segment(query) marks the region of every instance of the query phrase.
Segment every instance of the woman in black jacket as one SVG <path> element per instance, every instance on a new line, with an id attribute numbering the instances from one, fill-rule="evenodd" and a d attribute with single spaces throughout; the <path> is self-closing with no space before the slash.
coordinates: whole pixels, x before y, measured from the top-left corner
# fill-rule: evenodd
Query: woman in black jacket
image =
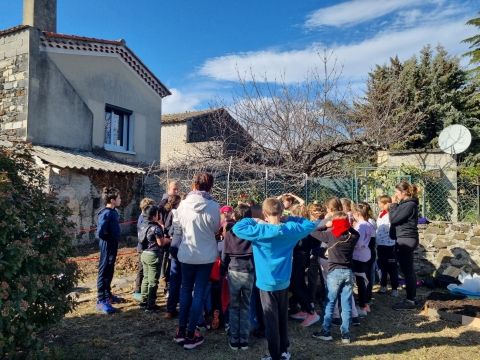
<path id="1" fill-rule="evenodd" d="M 411 184 L 406 181 L 402 181 L 395 187 L 395 193 L 389 213 L 390 221 L 391 225 L 390 230 L 390 237 L 396 240 L 397 258 L 402 272 L 405 278 L 407 296 L 405 300 L 393 305 L 393 310 L 416 309 L 416 278 L 413 261 L 414 251 L 418 245 L 419 241 L 418 228 L 418 190 L 416 186 Z"/>

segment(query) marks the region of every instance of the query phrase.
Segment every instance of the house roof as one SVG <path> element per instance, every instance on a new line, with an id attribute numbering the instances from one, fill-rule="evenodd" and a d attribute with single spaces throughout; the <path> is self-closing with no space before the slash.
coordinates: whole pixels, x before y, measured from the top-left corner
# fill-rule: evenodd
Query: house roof
<path id="1" fill-rule="evenodd" d="M 207 110 L 195 111 L 180 113 L 170 114 L 166 114 L 162 115 L 162 123 L 167 124 L 182 123 L 195 118 L 204 117 L 209 118 L 205 115 L 218 115 L 225 110 L 223 109 L 211 109 Z"/>
<path id="2" fill-rule="evenodd" d="M 40 39 L 41 46 L 47 50 L 53 50 L 81 52 L 85 52 L 93 54 L 109 54 L 116 55 L 135 72 L 139 75 L 141 79 L 159 95 L 163 98 L 171 94 L 167 88 L 127 46 L 125 40 L 108 40 L 70 35 L 48 32 L 43 32 Z"/>
<path id="3" fill-rule="evenodd" d="M 41 146 L 33 146 L 33 150 L 32 153 L 46 163 L 62 168 L 66 168 L 82 170 L 96 170 L 119 173 L 144 174 L 144 171 L 138 168 L 116 162 L 97 156 L 90 152 L 85 152 Z"/>
<path id="4" fill-rule="evenodd" d="M 0 30 L 0 37 L 3 36 L 9 35 L 26 29 L 31 27 L 28 25 L 20 25 L 16 26 L 2 30 Z"/>

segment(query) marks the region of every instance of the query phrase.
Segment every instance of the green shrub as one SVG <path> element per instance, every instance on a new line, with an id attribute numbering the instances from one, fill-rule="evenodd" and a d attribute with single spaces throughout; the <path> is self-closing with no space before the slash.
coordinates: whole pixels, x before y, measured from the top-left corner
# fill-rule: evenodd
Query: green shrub
<path id="1" fill-rule="evenodd" d="M 58 203 L 54 195 L 48 193 L 44 176 L 32 158 L 27 146 L 18 144 L 13 148 L 0 147 L 0 358 L 41 358 L 48 357 L 48 349 L 44 348 L 38 332 L 60 319 L 74 306 L 73 300 L 66 297 L 76 283 L 77 273 L 76 266 L 66 261 L 71 249 L 71 237 L 68 233 L 73 225 L 68 221 L 69 212 L 66 207 Z"/>

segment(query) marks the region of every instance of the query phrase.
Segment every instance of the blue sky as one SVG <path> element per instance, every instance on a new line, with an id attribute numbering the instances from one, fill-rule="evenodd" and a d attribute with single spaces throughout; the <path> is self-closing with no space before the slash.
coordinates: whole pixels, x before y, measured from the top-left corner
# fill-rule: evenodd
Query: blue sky
<path id="1" fill-rule="evenodd" d="M 289 83 L 301 82 L 309 71 L 319 64 L 318 51 L 333 50 L 333 55 L 343 67 L 344 80 L 361 89 L 369 70 L 376 64 L 385 63 L 390 56 L 399 55 L 403 60 L 416 53 L 426 44 L 443 44 L 451 54 L 460 55 L 466 51 L 466 45 L 459 42 L 475 30 L 463 24 L 480 11 L 480 4 L 475 0 L 352 0 L 342 1 L 233 0 L 169 1 L 147 0 L 58 0 L 58 32 L 107 39 L 125 39 L 128 45 L 173 92 L 173 96 L 166 98 L 164 112 L 174 112 L 206 108 L 213 99 L 220 97 L 228 99 L 231 93 L 238 85 L 237 73 L 253 72 L 257 77 L 272 79 L 282 76 Z M 22 0 L 0 0 L 0 29 L 20 24 L 22 16 Z"/>

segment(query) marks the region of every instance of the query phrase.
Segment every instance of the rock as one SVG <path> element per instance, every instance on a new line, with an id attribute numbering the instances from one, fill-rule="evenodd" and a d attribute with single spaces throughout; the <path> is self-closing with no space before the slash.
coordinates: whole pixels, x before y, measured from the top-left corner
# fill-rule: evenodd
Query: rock
<path id="1" fill-rule="evenodd" d="M 448 266 L 445 270 L 440 273 L 443 275 L 445 275 L 450 276 L 456 278 L 459 276 L 462 271 L 462 269 L 452 266 Z"/>
<path id="2" fill-rule="evenodd" d="M 445 249 L 441 249 L 438 253 L 436 257 L 436 264 L 441 264 L 450 262 L 454 256 L 450 250 Z"/>
<path id="3" fill-rule="evenodd" d="M 467 239 L 467 235 L 464 233 L 455 233 L 453 237 L 456 240 L 461 240 L 463 241 Z"/>
<path id="4" fill-rule="evenodd" d="M 435 240 L 432 244 L 435 248 L 440 249 L 448 248 L 447 247 L 448 244 L 446 242 L 439 239 Z"/>
<path id="5" fill-rule="evenodd" d="M 473 235 L 476 236 L 480 236 L 480 226 L 476 226 L 478 227 L 473 227 Z"/>
<path id="6" fill-rule="evenodd" d="M 441 228 L 437 226 L 431 226 L 427 228 L 425 234 L 426 234 L 445 235 L 445 228 Z"/>
<path id="7" fill-rule="evenodd" d="M 476 246 L 480 246 L 480 236 L 474 236 L 470 238 L 470 244 Z"/>

